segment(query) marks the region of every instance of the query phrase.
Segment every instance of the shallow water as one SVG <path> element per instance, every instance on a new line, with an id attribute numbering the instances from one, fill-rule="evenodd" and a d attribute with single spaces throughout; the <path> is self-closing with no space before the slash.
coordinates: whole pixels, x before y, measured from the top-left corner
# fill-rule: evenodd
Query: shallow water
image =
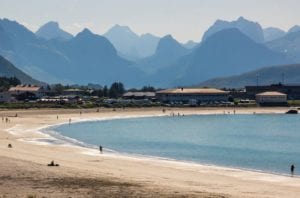
<path id="1" fill-rule="evenodd" d="M 162 157 L 174 159 L 222 166 L 256 170 L 284 174 L 289 174 L 289 168 L 291 164 L 295 164 L 297 173 L 297 165 L 300 173 L 300 115 L 197 115 L 199 116 L 161 117 L 134 118 L 75 123 L 68 125 L 62 125 L 55 128 L 62 135 L 73 138 L 90 145 L 101 145 L 105 148 L 109 148 L 122 153 L 138 154 Z"/>

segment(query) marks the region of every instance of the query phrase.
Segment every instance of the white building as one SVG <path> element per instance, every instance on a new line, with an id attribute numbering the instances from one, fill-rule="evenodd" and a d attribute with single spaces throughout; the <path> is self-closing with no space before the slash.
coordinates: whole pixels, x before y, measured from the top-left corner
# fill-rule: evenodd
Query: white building
<path id="1" fill-rule="evenodd" d="M 179 88 L 177 89 L 169 89 L 156 92 L 156 95 L 157 99 L 163 102 L 172 103 L 195 104 L 207 103 L 222 102 L 227 102 L 228 100 L 228 94 L 229 92 L 213 88 Z"/>
<path id="2" fill-rule="evenodd" d="M 46 91 L 47 92 L 43 87 L 31 85 L 17 85 L 16 87 L 12 87 L 9 89 L 9 93 L 13 96 L 17 96 L 21 94 L 27 93 L 31 93 L 35 95 L 38 98 L 40 98 L 46 95 Z"/>
<path id="3" fill-rule="evenodd" d="M 279 92 L 271 91 L 273 92 L 265 92 L 257 94 L 256 95 L 256 103 L 262 105 L 286 105 L 287 103 L 287 94 L 286 94 Z"/>

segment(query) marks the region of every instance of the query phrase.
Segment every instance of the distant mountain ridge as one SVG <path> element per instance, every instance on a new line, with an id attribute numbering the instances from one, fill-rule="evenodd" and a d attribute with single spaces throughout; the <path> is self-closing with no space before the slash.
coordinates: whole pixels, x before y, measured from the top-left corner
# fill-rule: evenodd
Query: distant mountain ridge
<path id="1" fill-rule="evenodd" d="M 283 37 L 276 39 L 266 43 L 266 46 L 275 51 L 286 54 L 290 59 L 297 63 L 300 63 L 300 31 L 293 31 L 289 33 L 288 33 Z"/>
<path id="2" fill-rule="evenodd" d="M 139 58 L 132 61 L 125 59 L 126 55 L 122 54 L 108 39 L 85 29 L 70 39 L 46 39 L 38 36 L 19 23 L 6 19 L 0 19 L 0 54 L 22 70 L 37 79 L 52 83 L 77 84 L 85 84 L 90 83 L 108 85 L 115 81 L 121 81 L 128 87 L 140 87 L 144 85 L 150 85 L 163 88 L 170 87 L 195 85 L 202 81 L 208 80 L 212 78 L 236 75 L 271 65 L 279 65 L 297 63 L 298 47 L 298 32 L 288 33 L 283 37 L 264 43 L 256 42 L 238 28 L 231 28 L 227 27 L 212 33 L 200 43 L 192 43 L 193 47 L 189 49 L 169 35 L 158 40 L 153 55 L 143 58 Z M 140 44 L 148 49 L 148 44 L 144 45 L 141 41 L 153 43 L 151 34 L 137 35 L 128 28 L 119 27 L 120 31 L 129 35 L 120 37 L 123 44 L 130 43 L 123 39 L 130 36 L 133 40 L 138 39 Z M 256 23 L 241 18 L 237 20 L 244 23 L 248 26 L 242 30 L 247 30 L 249 24 L 257 29 Z"/>
<path id="3" fill-rule="evenodd" d="M 258 85 L 267 85 L 281 83 L 288 84 L 292 84 L 296 83 L 299 84 L 300 80 L 300 64 L 296 64 L 292 65 L 286 65 L 267 67 L 249 72 L 234 76 L 225 77 L 221 78 L 216 78 L 205 81 L 199 84 L 199 86 L 204 86 L 220 88 L 242 88 L 248 85 L 256 85 L 258 80 Z"/>
<path id="4" fill-rule="evenodd" d="M 130 60 L 137 60 L 153 55 L 154 53 L 160 38 L 149 33 L 139 36 L 135 33 L 127 26 L 125 26 L 115 25 L 106 32 L 106 33 L 102 35 L 107 38 L 114 46 L 122 56 Z"/>
<path id="5" fill-rule="evenodd" d="M 284 37 L 286 34 L 286 32 L 278 28 L 271 27 L 263 29 L 264 37 L 264 41 L 267 42 L 277 39 Z"/>
<path id="6" fill-rule="evenodd" d="M 204 41 L 213 34 L 226 29 L 236 28 L 240 31 L 246 35 L 254 41 L 258 43 L 263 43 L 264 41 L 264 36 L 262 28 L 259 23 L 250 21 L 242 17 L 240 17 L 235 21 L 228 22 L 230 21 L 217 20 L 203 35 L 202 41 Z"/>
<path id="7" fill-rule="evenodd" d="M 58 23 L 53 21 L 50 21 L 42 26 L 37 30 L 35 34 L 39 37 L 49 40 L 52 39 L 68 40 L 74 37 L 73 36 L 73 35 L 65 31 L 60 28 Z"/>
<path id="8" fill-rule="evenodd" d="M 296 25 L 292 27 L 288 30 L 288 33 L 299 32 L 300 30 L 300 26 L 298 25 Z"/>
<path id="9" fill-rule="evenodd" d="M 227 29 L 217 32 L 200 44 L 192 53 L 188 54 L 180 59 L 175 63 L 157 72 L 153 77 L 153 83 L 158 82 L 166 87 L 170 86 L 191 85 L 219 76 L 226 76 L 243 73 L 255 69 L 270 65 L 274 65 L 290 63 L 292 62 L 281 53 L 273 52 L 262 44 L 258 44 L 242 33 L 237 29 Z M 161 76 L 161 78 L 157 78 L 156 76 Z"/>
<path id="10" fill-rule="evenodd" d="M 188 49 L 191 49 L 197 46 L 198 44 L 198 43 L 191 40 L 190 40 L 183 44 L 184 47 Z"/>
<path id="11" fill-rule="evenodd" d="M 160 39 L 160 40 L 156 49 L 156 51 L 154 55 L 144 59 L 140 61 L 136 64 L 134 66 L 140 69 L 149 74 L 152 74 L 174 62 L 181 57 L 185 55 L 191 51 L 189 50 L 184 47 L 178 42 L 170 35 L 167 35 Z"/>
<path id="12" fill-rule="evenodd" d="M 7 58 L 24 71 L 36 78 L 51 83 L 77 83 L 84 84 L 88 83 L 109 84 L 115 81 L 121 81 L 131 86 L 137 85 L 138 79 L 143 77 L 143 73 L 137 69 L 129 67 L 132 63 L 118 56 L 117 52 L 113 46 L 106 38 L 92 33 L 86 29 L 71 39 L 66 41 L 55 40 L 46 40 L 40 38 L 23 26 L 14 21 L 5 19 L 0 20 L 1 32 L 0 35 L 8 35 L 12 49 L 6 50 L 0 42 L 0 51 L 3 56 Z M 135 79 L 131 78 L 131 75 L 139 76 Z"/>

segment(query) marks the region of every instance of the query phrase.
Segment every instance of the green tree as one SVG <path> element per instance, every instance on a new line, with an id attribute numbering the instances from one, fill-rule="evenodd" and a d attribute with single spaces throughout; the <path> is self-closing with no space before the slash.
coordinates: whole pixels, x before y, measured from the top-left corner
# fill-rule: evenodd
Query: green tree
<path id="1" fill-rule="evenodd" d="M 105 85 L 103 89 L 103 97 L 108 97 L 108 87 Z"/>
<path id="2" fill-rule="evenodd" d="M 62 94 L 65 89 L 65 87 L 61 84 L 55 84 L 52 89 L 54 90 L 52 91 L 54 91 L 58 94 Z"/>
<path id="3" fill-rule="evenodd" d="M 143 92 L 155 92 L 155 88 L 151 86 L 142 86 L 144 87 L 140 90 Z"/>
<path id="4" fill-rule="evenodd" d="M 15 86 L 21 84 L 21 81 L 15 77 L 9 77 L 11 78 L 5 77 L 0 77 L 0 91 L 4 91 L 8 90 L 11 86 Z"/>
<path id="5" fill-rule="evenodd" d="M 112 98 L 116 98 L 120 97 L 124 94 L 125 90 L 124 85 L 120 82 L 114 82 L 111 86 L 109 90 L 109 97 Z"/>

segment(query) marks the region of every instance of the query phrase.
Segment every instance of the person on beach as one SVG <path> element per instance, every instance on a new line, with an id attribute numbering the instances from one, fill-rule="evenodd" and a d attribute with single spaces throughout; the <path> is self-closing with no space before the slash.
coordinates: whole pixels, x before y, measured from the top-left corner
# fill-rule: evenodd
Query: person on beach
<path id="1" fill-rule="evenodd" d="M 71 123 L 71 117 L 69 120 L 69 126 Z"/>
<path id="2" fill-rule="evenodd" d="M 291 174 L 292 177 L 294 175 L 294 171 L 295 167 L 293 163 L 290 168 Z"/>
<path id="3" fill-rule="evenodd" d="M 103 148 L 100 144 L 99 148 L 101 155 L 103 152 Z"/>

